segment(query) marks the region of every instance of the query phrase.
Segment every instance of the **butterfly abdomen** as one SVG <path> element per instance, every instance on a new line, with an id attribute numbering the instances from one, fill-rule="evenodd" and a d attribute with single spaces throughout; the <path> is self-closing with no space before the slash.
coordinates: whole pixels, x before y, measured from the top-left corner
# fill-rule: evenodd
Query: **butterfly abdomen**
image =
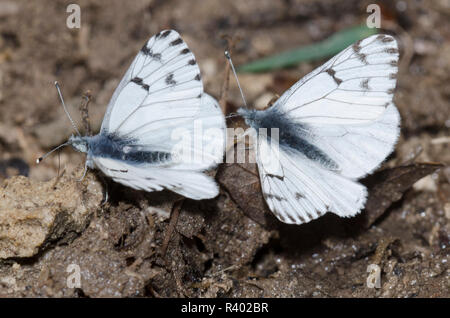
<path id="1" fill-rule="evenodd" d="M 130 163 L 139 164 L 147 164 L 151 163 L 158 164 L 172 160 L 171 159 L 171 153 L 159 151 L 149 151 L 148 149 L 144 149 L 140 146 L 135 144 L 135 140 L 123 138 L 112 134 L 99 134 L 92 137 L 86 137 L 89 145 L 89 151 L 88 153 L 90 156 L 107 158 L 119 160 Z"/>
<path id="2" fill-rule="evenodd" d="M 276 132 L 271 129 L 278 129 L 278 142 L 280 147 L 284 150 L 290 152 L 299 152 L 308 158 L 330 169 L 337 169 L 338 167 L 337 163 L 328 156 L 319 148 L 312 143 L 314 136 L 308 125 L 292 121 L 287 115 L 279 111 L 276 108 L 272 107 L 263 111 L 251 110 L 241 112 L 248 125 L 255 129 L 258 134 L 258 138 L 260 138 L 262 134 L 267 134 L 267 138 L 271 139 L 273 134 Z"/>

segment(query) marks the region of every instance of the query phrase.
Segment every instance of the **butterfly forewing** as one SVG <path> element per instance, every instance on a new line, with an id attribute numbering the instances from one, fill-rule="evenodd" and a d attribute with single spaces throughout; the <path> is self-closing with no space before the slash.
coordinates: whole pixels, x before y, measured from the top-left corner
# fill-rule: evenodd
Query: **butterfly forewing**
<path id="1" fill-rule="evenodd" d="M 291 117 L 303 123 L 316 123 L 346 125 L 370 122 L 380 116 L 392 101 L 395 86 L 398 60 L 398 51 L 397 44 L 394 38 L 388 35 L 374 35 L 349 47 L 303 78 L 291 88 L 273 105 Z"/>
<path id="2" fill-rule="evenodd" d="M 199 69 L 194 56 L 177 32 L 172 30 L 166 30 L 155 35 L 143 46 L 119 85 L 110 102 L 102 126 L 102 131 L 122 136 L 139 138 L 148 144 L 157 143 L 161 136 L 156 132 L 162 128 L 175 127 L 187 120 L 191 120 L 200 108 L 200 100 L 203 90 Z"/>

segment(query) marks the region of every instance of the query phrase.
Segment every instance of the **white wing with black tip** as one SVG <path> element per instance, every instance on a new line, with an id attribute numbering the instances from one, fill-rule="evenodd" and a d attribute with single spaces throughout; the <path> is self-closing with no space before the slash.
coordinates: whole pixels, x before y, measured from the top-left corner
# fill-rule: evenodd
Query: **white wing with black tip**
<path id="1" fill-rule="evenodd" d="M 199 69 L 194 56 L 190 50 L 177 32 L 173 30 L 164 30 L 152 37 L 139 52 L 114 93 L 105 115 L 101 130 L 104 133 L 112 133 L 123 137 L 136 139 L 140 143 L 149 147 L 162 147 L 161 140 L 165 139 L 169 142 L 163 146 L 170 148 L 170 137 L 171 129 L 187 123 L 192 120 L 199 111 L 203 92 L 203 86 Z"/>
<path id="2" fill-rule="evenodd" d="M 392 36 L 379 34 L 369 37 L 350 46 L 324 64 L 305 76 L 281 96 L 273 106 L 293 118 L 303 123 L 326 124 L 332 124 L 341 125 L 367 123 L 378 118 L 392 101 L 396 80 L 398 65 L 398 50 L 397 43 Z"/>
<path id="3" fill-rule="evenodd" d="M 283 95 L 273 106 L 291 120 L 300 123 L 309 130 L 307 141 L 317 147 L 336 163 L 340 174 L 353 179 L 361 178 L 377 168 L 386 157 L 391 153 L 398 138 L 400 117 L 393 101 L 393 95 L 396 84 L 398 57 L 398 49 L 396 40 L 392 36 L 379 34 L 369 37 L 352 45 L 303 78 Z"/>

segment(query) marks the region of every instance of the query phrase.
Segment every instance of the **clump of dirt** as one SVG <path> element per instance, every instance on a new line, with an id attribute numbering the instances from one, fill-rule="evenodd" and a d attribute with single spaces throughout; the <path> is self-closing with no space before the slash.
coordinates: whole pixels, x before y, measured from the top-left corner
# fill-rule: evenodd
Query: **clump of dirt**
<path id="1" fill-rule="evenodd" d="M 82 232 L 89 222 L 91 214 L 100 205 L 102 198 L 102 186 L 91 177 L 85 179 L 82 184 L 74 180 L 73 176 L 69 177 L 56 178 L 47 182 L 37 182 L 22 176 L 16 176 L 4 181 L 0 190 L 0 195 L 2 199 L 0 203 L 0 259 L 33 257 L 40 250 L 50 243 L 57 240 L 66 241 L 72 236 Z"/>
<path id="2" fill-rule="evenodd" d="M 78 1 L 81 8 L 81 29 L 69 29 L 66 25 L 66 3 L 62 1 L 37 2 L 21 0 L 0 3 L 0 172 L 2 201 L 0 205 L 0 296 L 151 297 L 447 297 L 450 284 L 449 258 L 450 230 L 450 150 L 449 144 L 450 98 L 446 84 L 450 79 L 449 9 L 444 2 L 381 2 L 383 32 L 394 34 L 400 43 L 400 65 L 395 102 L 402 116 L 402 134 L 396 149 L 385 164 L 386 172 L 380 172 L 365 181 L 376 198 L 361 215 L 351 219 L 341 219 L 331 213 L 302 226 L 283 225 L 268 211 L 262 200 L 254 166 L 221 165 L 216 174 L 222 191 L 216 199 L 196 202 L 165 192 L 149 193 L 137 192 L 110 181 L 104 184 L 90 172 L 82 183 L 77 183 L 84 158 L 71 150 L 65 150 L 36 166 L 35 158 L 67 139 L 72 132 L 53 87 L 54 80 L 60 81 L 68 107 L 76 121 L 80 121 L 78 106 L 85 91 L 90 90 L 93 96 L 90 111 L 93 127 L 98 129 L 110 96 L 136 53 L 150 36 L 165 28 L 177 29 L 194 53 L 201 68 L 205 91 L 218 98 L 223 82 L 225 41 L 221 35 L 238 35 L 240 40 L 233 51 L 234 64 L 239 64 L 288 49 L 322 40 L 336 31 L 363 23 L 367 17 L 366 8 L 370 2 L 333 0 L 312 2 L 300 0 L 280 1 L 148 1 L 130 2 L 125 9 L 121 1 L 96 2 L 88 0 Z M 239 77 L 249 103 L 262 107 L 276 94 L 281 94 L 293 83 L 323 61 L 318 61 L 267 74 L 243 74 Z M 173 206 L 181 205 L 178 221 L 169 241 L 166 255 L 162 253 Z M 232 79 L 228 96 L 230 110 L 242 103 L 237 86 Z M 27 232 L 43 234 L 39 237 L 8 233 L 8 226 L 18 224 Z M 382 274 L 378 286 L 371 275 L 377 269 Z M 110 199 L 102 205 L 102 195 L 106 190 Z M 411 162 L 442 163 L 421 166 Z M 54 178 L 64 170 L 63 178 Z M 228 125 L 237 125 L 233 118 Z"/>

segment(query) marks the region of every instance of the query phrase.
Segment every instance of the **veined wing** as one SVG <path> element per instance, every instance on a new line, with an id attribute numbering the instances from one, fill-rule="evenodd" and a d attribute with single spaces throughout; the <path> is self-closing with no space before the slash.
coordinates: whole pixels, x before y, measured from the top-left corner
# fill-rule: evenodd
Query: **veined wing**
<path id="1" fill-rule="evenodd" d="M 217 196 L 219 189 L 214 179 L 200 172 L 188 170 L 173 169 L 169 167 L 162 168 L 157 166 L 153 166 L 148 165 L 142 166 L 134 165 L 118 160 L 107 158 L 96 157 L 94 160 L 95 166 L 115 181 L 129 187 L 139 190 L 143 190 L 149 192 L 167 189 L 189 198 L 196 200 L 208 199 Z"/>
<path id="2" fill-rule="evenodd" d="M 173 30 L 164 30 L 152 37 L 139 52 L 114 93 L 109 105 L 102 124 L 101 132 L 118 135 L 124 138 L 132 138 L 137 139 L 144 144 L 157 146 L 161 140 L 167 139 L 170 129 L 191 120 L 199 111 L 203 89 L 200 72 L 194 56 L 178 33 Z"/>
<path id="3" fill-rule="evenodd" d="M 327 212 L 332 212 L 342 217 L 352 216 L 359 212 L 364 206 L 367 194 L 366 188 L 362 185 L 325 168 L 298 152 L 290 152 L 280 149 L 278 159 L 280 169 L 276 169 L 277 173 L 273 174 L 273 162 L 267 166 L 266 161 L 258 153 L 257 160 L 263 195 L 270 209 L 280 221 L 292 224 L 299 224 L 306 223 L 321 216 Z M 266 143 L 265 147 L 271 147 L 265 138 L 258 143 Z"/>
<path id="4" fill-rule="evenodd" d="M 350 46 L 324 64 L 308 74 L 283 94 L 273 106 L 290 117 L 302 123 L 329 124 L 341 125 L 367 123 L 379 117 L 392 102 L 396 81 L 398 58 L 398 50 L 397 43 L 392 36 L 379 34 L 369 37 Z"/>

